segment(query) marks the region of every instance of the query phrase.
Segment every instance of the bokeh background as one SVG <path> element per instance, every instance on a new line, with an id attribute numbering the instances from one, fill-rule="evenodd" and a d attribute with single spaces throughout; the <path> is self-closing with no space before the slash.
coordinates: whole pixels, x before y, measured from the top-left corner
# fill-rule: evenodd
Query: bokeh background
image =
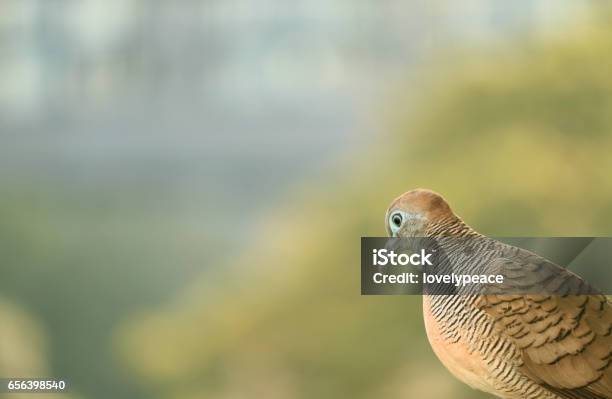
<path id="1" fill-rule="evenodd" d="M 611 235 L 612 226 L 612 12 L 604 2 L 544 0 L 520 1 L 288 0 L 116 0 L 2 0 L 0 10 L 0 376 L 57 376 L 72 381 L 68 398 L 164 399 L 485 397 L 456 382 L 438 362 L 425 339 L 419 297 L 360 297 L 359 292 L 359 236 L 384 236 L 384 212 L 391 199 L 417 185 L 440 191 L 472 226 L 488 235 Z"/>

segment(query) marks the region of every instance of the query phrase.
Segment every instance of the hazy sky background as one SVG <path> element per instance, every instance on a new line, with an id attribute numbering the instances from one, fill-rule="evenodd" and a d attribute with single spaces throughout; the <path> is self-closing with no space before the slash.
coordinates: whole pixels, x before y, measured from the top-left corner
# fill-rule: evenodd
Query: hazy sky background
<path id="1" fill-rule="evenodd" d="M 563 30 L 564 23 L 579 16 L 581 8 L 574 2 L 543 1 L 410 1 L 377 1 L 315 0 L 304 2 L 269 0 L 254 2 L 242 0 L 195 1 L 57 1 L 7 0 L 1 5 L 0 34 L 2 41 L 0 62 L 1 168 L 3 178 L 67 185 L 77 190 L 99 190 L 107 195 L 113 186 L 146 187 L 161 196 L 178 196 L 188 203 L 204 194 L 210 204 L 234 204 L 247 194 L 253 207 L 260 207 L 299 176 L 314 172 L 337 154 L 365 137 L 376 137 L 376 112 L 383 108 L 390 88 L 409 79 L 411 69 L 431 53 L 454 48 L 484 46 L 519 35 L 543 35 Z"/>

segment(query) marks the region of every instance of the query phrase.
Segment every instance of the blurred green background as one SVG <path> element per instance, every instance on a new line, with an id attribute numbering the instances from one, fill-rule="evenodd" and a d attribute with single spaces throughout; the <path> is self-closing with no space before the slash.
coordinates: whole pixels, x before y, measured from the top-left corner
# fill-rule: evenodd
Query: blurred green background
<path id="1" fill-rule="evenodd" d="M 426 186 L 445 195 L 457 213 L 483 234 L 503 236 L 611 235 L 612 200 L 612 32 L 609 8 L 598 3 L 565 1 L 312 1 L 300 3 L 272 0 L 256 4 L 244 0 L 158 1 L 64 1 L 4 0 L 0 6 L 0 255 L 0 376 L 58 376 L 72 381 L 71 398 L 398 398 L 483 397 L 458 382 L 438 363 L 425 338 L 419 297 L 360 297 L 359 292 L 359 236 L 384 236 L 384 212 L 390 201 L 407 189 Z"/>

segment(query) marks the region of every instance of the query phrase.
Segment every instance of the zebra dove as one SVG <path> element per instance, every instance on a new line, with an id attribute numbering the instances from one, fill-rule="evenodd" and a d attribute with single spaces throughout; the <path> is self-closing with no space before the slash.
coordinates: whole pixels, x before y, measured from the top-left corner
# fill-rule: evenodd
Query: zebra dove
<path id="1" fill-rule="evenodd" d="M 563 295 L 553 292 L 545 294 L 485 295 L 428 295 L 426 291 L 423 300 L 424 323 L 429 341 L 437 357 L 452 374 L 473 388 L 504 398 L 593 399 L 612 398 L 612 308 L 606 297 L 597 293 Z M 389 234 L 394 237 L 483 237 L 455 215 L 447 203 L 439 194 L 422 188 L 407 192 L 392 202 L 386 213 L 386 226 Z M 490 239 L 494 244 L 484 268 L 510 268 L 525 273 L 525 278 L 535 278 L 527 273 L 534 264 L 562 273 L 564 269 L 549 261 L 530 252 Z M 472 265 L 463 265 L 469 269 Z M 504 255 L 511 252 L 511 257 Z"/>

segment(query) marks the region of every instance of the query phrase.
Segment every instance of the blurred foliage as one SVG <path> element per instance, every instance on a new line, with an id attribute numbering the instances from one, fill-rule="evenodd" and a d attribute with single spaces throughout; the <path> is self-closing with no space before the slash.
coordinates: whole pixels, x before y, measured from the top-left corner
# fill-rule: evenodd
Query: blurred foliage
<path id="1" fill-rule="evenodd" d="M 0 301 L 0 376 L 7 376 L 34 377 L 47 375 L 48 370 L 45 363 L 46 351 L 46 343 L 45 338 L 38 323 L 22 309 L 6 301 Z"/>
<path id="2" fill-rule="evenodd" d="M 467 57 L 438 60 L 446 66 L 423 70 L 420 89 L 393 104 L 394 126 L 383 138 L 321 178 L 312 180 L 278 203 L 284 204 L 263 221 L 246 252 L 234 255 L 228 264 L 212 265 L 226 270 L 222 278 L 205 278 L 170 305 L 127 320 L 116 334 L 116 351 L 129 370 L 159 398 L 326 398 L 475 397 L 479 395 L 456 381 L 436 360 L 425 338 L 419 297 L 360 297 L 359 292 L 359 236 L 384 236 L 384 212 L 392 198 L 414 187 L 428 187 L 445 195 L 457 213 L 478 230 L 489 235 L 523 236 L 610 235 L 612 222 L 612 133 L 612 31 L 595 26 L 564 36 L 562 40 Z"/>
<path id="3" fill-rule="evenodd" d="M 0 377 L 30 377 L 34 378 L 45 377 L 57 377 L 50 373 L 47 361 L 48 342 L 44 329 L 33 317 L 20 307 L 4 299 L 0 299 Z M 10 397 L 16 399 L 23 399 L 27 398 L 34 399 L 47 397 L 47 394 L 35 394 L 26 393 L 22 394 L 11 394 Z M 56 399 L 76 399 L 75 395 L 59 394 L 53 394 Z"/>
<path id="4" fill-rule="evenodd" d="M 198 272 L 203 261 L 198 246 L 204 235 L 202 226 L 191 219 L 193 213 L 185 207 L 168 212 L 169 206 L 160 203 L 163 199 L 145 202 L 136 193 L 124 189 L 114 192 L 95 190 L 84 194 L 60 185 L 52 187 L 45 185 L 29 187 L 24 180 L 23 187 L 9 186 L 1 188 L 0 203 L 0 247 L 3 258 L 0 290 L 8 302 L 20 304 L 18 311 L 6 310 L 0 301 L 0 329 L 1 337 L 0 358 L 11 364 L 0 376 L 20 376 L 21 369 L 29 375 L 44 376 L 51 375 L 69 380 L 73 391 L 92 397 L 110 397 L 137 398 L 144 397 L 116 366 L 110 343 L 110 333 L 124 314 L 162 302 Z M 45 365 L 45 369 L 35 368 L 28 358 Z M 16 358 L 22 358 L 29 368 L 20 368 Z M 214 258 L 216 249 L 207 251 L 209 259 Z"/>

